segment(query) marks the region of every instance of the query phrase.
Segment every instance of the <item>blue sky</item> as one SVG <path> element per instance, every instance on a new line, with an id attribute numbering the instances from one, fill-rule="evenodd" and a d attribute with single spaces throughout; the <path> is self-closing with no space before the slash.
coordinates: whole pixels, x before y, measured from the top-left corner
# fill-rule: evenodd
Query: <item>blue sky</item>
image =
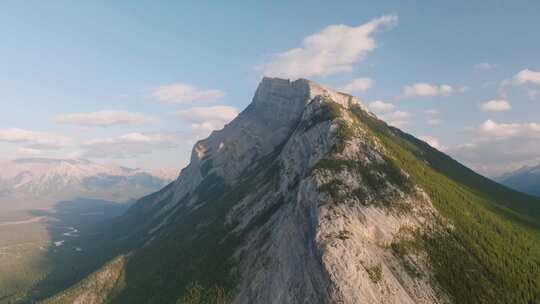
<path id="1" fill-rule="evenodd" d="M 308 78 L 331 87 L 346 89 L 363 100 L 380 117 L 429 142 L 482 173 L 494 175 L 526 165 L 540 163 L 540 63 L 540 1 L 455 1 L 435 4 L 431 1 L 381 1 L 376 4 L 365 1 L 294 1 L 275 1 L 271 4 L 248 2 L 208 3 L 181 1 L 4 1 L 0 6 L 0 93 L 0 147 L 3 159 L 31 156 L 52 157 L 83 157 L 102 162 L 113 162 L 135 167 L 179 169 L 186 164 L 194 140 L 205 136 L 213 128 L 218 128 L 248 104 L 262 75 Z M 320 55 L 329 51 L 333 56 Z"/>

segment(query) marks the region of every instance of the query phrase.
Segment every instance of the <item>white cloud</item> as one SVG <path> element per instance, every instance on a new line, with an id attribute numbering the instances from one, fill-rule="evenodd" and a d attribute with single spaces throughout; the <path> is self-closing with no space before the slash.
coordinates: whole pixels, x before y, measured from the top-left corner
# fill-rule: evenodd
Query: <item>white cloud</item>
<path id="1" fill-rule="evenodd" d="M 457 89 L 456 91 L 460 93 L 464 93 L 470 90 L 470 87 L 466 86 L 462 86 L 458 88 Z"/>
<path id="2" fill-rule="evenodd" d="M 368 104 L 369 109 L 376 112 L 386 112 L 391 111 L 396 107 L 391 103 L 387 103 L 383 101 L 377 100 L 378 101 L 374 101 Z"/>
<path id="3" fill-rule="evenodd" d="M 72 159 L 78 159 L 83 158 L 83 152 L 80 150 L 76 150 L 68 153 L 65 153 L 65 158 Z"/>
<path id="4" fill-rule="evenodd" d="M 485 70 L 485 71 L 494 69 L 498 66 L 496 64 L 492 64 L 487 62 L 481 62 L 483 63 L 479 63 L 475 65 L 474 64 L 474 68 L 478 70 Z"/>
<path id="5" fill-rule="evenodd" d="M 373 85 L 373 80 L 369 78 L 355 78 L 348 84 L 339 89 L 341 90 L 340 91 L 347 93 L 364 92 L 371 88 Z"/>
<path id="6" fill-rule="evenodd" d="M 204 120 L 231 120 L 237 116 L 238 112 L 236 108 L 229 106 L 222 106 L 195 107 L 188 109 L 175 112 L 175 116 L 176 115 L 183 118 L 197 121 Z"/>
<path id="7" fill-rule="evenodd" d="M 211 131 L 222 129 L 225 123 L 218 121 L 202 121 L 204 122 L 192 123 L 191 126 L 192 130 L 195 132 L 195 136 L 200 137 L 204 137 L 208 135 Z"/>
<path id="8" fill-rule="evenodd" d="M 484 138 L 477 138 L 473 142 L 448 148 L 446 152 L 475 170 L 483 174 L 490 176 L 497 176 L 508 171 L 516 169 L 525 165 L 537 165 L 540 161 L 540 140 L 524 140 L 520 138 L 508 138 L 500 140 L 487 140 Z"/>
<path id="9" fill-rule="evenodd" d="M 438 125 L 442 123 L 442 121 L 439 116 L 441 113 L 442 112 L 438 109 L 427 109 L 429 110 L 425 110 L 424 113 L 427 117 L 427 124 L 432 125 Z"/>
<path id="10" fill-rule="evenodd" d="M 427 109 L 429 110 L 426 110 L 423 112 L 427 115 L 439 115 L 441 113 L 439 109 Z"/>
<path id="11" fill-rule="evenodd" d="M 496 85 L 498 83 L 494 81 L 488 81 L 483 83 L 482 83 L 481 87 L 484 88 Z"/>
<path id="12" fill-rule="evenodd" d="M 176 84 L 167 85 L 159 87 L 152 93 L 152 96 L 155 100 L 167 103 L 178 103 L 200 101 L 210 101 L 218 99 L 224 96 L 226 94 L 220 90 L 212 89 L 200 89 L 194 86 L 188 84 L 182 83 L 174 83 Z"/>
<path id="13" fill-rule="evenodd" d="M 484 174 L 491 176 L 496 176 L 509 170 L 517 168 L 526 165 L 531 165 L 540 163 L 540 123 L 499 123 L 491 120 L 487 120 L 472 131 L 473 139 L 468 143 L 448 148 L 447 152 L 472 168 Z"/>
<path id="14" fill-rule="evenodd" d="M 509 86 L 517 86 L 528 85 L 528 84 L 532 85 L 536 85 L 540 86 L 540 72 L 533 71 L 528 69 L 524 69 L 519 72 L 510 79 L 506 79 L 501 82 L 497 91 L 498 95 L 504 98 L 507 96 L 507 90 Z M 536 97 L 534 91 L 531 95 L 529 94 L 530 90 L 525 92 L 531 100 Z"/>
<path id="15" fill-rule="evenodd" d="M 17 153 L 18 155 L 27 156 L 34 156 L 42 154 L 42 151 L 38 149 L 26 148 L 22 147 L 17 149 Z"/>
<path id="16" fill-rule="evenodd" d="M 390 113 L 385 116 L 386 117 L 390 118 L 391 120 L 402 119 L 407 119 L 411 117 L 412 116 L 411 113 L 403 111 L 395 111 Z"/>
<path id="17" fill-rule="evenodd" d="M 530 84 L 540 85 L 540 72 L 533 71 L 528 69 L 526 69 L 521 71 L 513 77 L 512 82 L 519 85 Z"/>
<path id="18" fill-rule="evenodd" d="M 538 90 L 530 89 L 525 92 L 525 93 L 527 97 L 531 100 L 536 100 L 539 92 Z"/>
<path id="19" fill-rule="evenodd" d="M 399 18 L 395 15 L 386 15 L 356 27 L 344 25 L 332 25 L 325 28 L 319 32 L 304 38 L 301 46 L 272 56 L 271 60 L 258 67 L 265 75 L 270 76 L 289 78 L 293 78 L 319 76 L 326 76 L 342 72 L 351 71 L 354 64 L 364 59 L 367 54 L 376 48 L 376 43 L 372 34 L 382 27 L 388 27 L 397 24 Z"/>
<path id="20" fill-rule="evenodd" d="M 135 132 L 115 137 L 95 139 L 84 142 L 81 146 L 83 150 L 82 157 L 107 158 L 129 158 L 144 154 L 150 153 L 156 150 L 168 149 L 176 147 L 178 143 L 178 139 L 174 134 L 162 133 L 137 133 Z"/>
<path id="21" fill-rule="evenodd" d="M 511 106 L 509 102 L 506 100 L 491 100 L 480 104 L 480 108 L 482 111 L 489 112 L 499 112 L 511 110 Z"/>
<path id="22" fill-rule="evenodd" d="M 174 113 L 177 116 L 191 123 L 191 127 L 197 134 L 202 135 L 207 134 L 212 131 L 223 128 L 224 125 L 232 120 L 238 115 L 238 111 L 235 107 L 221 105 L 219 106 L 196 107 L 184 110 L 181 110 Z"/>
<path id="23" fill-rule="evenodd" d="M 408 112 L 404 111 L 395 111 L 381 115 L 381 119 L 385 121 L 390 125 L 400 128 L 402 128 L 408 125 L 409 124 L 409 120 L 412 116 L 412 114 Z"/>
<path id="24" fill-rule="evenodd" d="M 26 148 L 35 149 L 60 149 L 67 146 L 71 144 L 71 139 L 67 137 L 60 135 L 50 133 L 40 132 L 33 131 L 15 128 L 9 128 L 7 129 L 0 129 L 0 141 L 7 142 L 24 144 Z"/>
<path id="25" fill-rule="evenodd" d="M 445 84 L 441 85 L 437 85 L 426 83 L 416 83 L 416 84 L 404 86 L 402 91 L 401 98 L 423 97 L 440 96 L 447 96 L 455 90 L 449 85 Z"/>
<path id="26" fill-rule="evenodd" d="M 438 138 L 431 136 L 426 135 L 422 136 L 419 136 L 418 138 L 427 143 L 434 148 L 438 150 L 443 151 L 447 149 L 448 148 L 443 145 L 442 145 Z"/>
<path id="27" fill-rule="evenodd" d="M 156 120 L 139 113 L 134 113 L 126 111 L 116 110 L 103 110 L 101 111 L 86 113 L 82 113 L 62 114 L 55 117 L 55 122 L 62 124 L 68 124 L 93 127 L 98 126 L 127 125 L 133 125 L 146 123 L 155 121 Z"/>
<path id="28" fill-rule="evenodd" d="M 439 118 L 428 118 L 427 123 L 430 125 L 440 125 L 442 122 L 443 121 Z"/>
<path id="29" fill-rule="evenodd" d="M 533 138 L 535 139 L 540 138 L 540 123 L 498 123 L 491 120 L 488 120 L 482 123 L 478 129 L 478 133 L 485 139 L 491 140 L 496 139 L 519 138 Z"/>

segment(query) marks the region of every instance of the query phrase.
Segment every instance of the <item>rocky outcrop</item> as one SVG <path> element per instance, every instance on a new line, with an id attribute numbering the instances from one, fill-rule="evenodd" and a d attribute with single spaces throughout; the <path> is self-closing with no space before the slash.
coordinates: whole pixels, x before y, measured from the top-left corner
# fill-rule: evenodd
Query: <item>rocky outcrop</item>
<path id="1" fill-rule="evenodd" d="M 350 112 L 353 108 L 372 116 L 357 98 L 330 90 L 306 80 L 291 81 L 279 79 L 264 78 L 250 106 L 228 125 L 195 145 L 190 163 L 170 190 L 170 195 L 160 196 L 166 201 L 155 217 L 171 214 L 147 231 L 152 234 L 157 234 L 172 221 L 173 211 L 179 202 L 197 209 L 198 197 L 192 193 L 209 174 L 222 178 L 227 185 L 235 185 L 258 164 L 265 162 L 262 171 L 277 171 L 276 179 L 257 179 L 253 189 L 227 212 L 227 221 L 233 229 L 232 233 L 246 235 L 245 240 L 235 252 L 240 280 L 236 289 L 235 303 L 438 303 L 448 301 L 434 282 L 427 263 L 421 253 L 404 259 L 393 252 L 391 245 L 398 242 L 403 232 L 421 229 L 437 215 L 423 191 L 412 185 L 408 192 L 386 175 L 391 173 L 385 172 L 391 161 L 379 143 L 369 136 L 369 132 Z M 407 183 L 407 173 L 395 169 L 402 177 L 403 183 Z M 351 132 L 344 139 L 342 132 Z M 341 145 L 341 151 L 336 151 L 336 145 Z M 336 167 L 324 166 L 333 162 Z M 361 165 L 348 167 L 348 163 Z M 273 173 L 261 172 L 269 177 Z"/>
<path id="2" fill-rule="evenodd" d="M 248 242 L 238 253 L 242 280 L 235 303 L 440 303 L 449 301 L 434 281 L 427 262 L 422 254 L 408 256 L 406 260 L 393 252 L 391 245 L 399 242 L 405 231 L 415 231 L 432 222 L 437 213 L 422 190 L 410 185 L 410 193 L 405 193 L 402 185 L 393 183 L 384 171 L 390 161 L 381 147 L 349 113 L 352 107 L 365 112 L 359 101 L 346 95 L 326 90 L 312 83 L 313 89 L 299 122 L 281 150 L 277 161 L 280 171 L 279 185 L 274 189 L 265 189 L 242 202 L 230 217 L 246 223 L 253 222 L 259 214 L 275 205 L 279 208 L 266 223 L 252 232 Z M 341 151 L 335 151 L 342 127 L 351 131 Z M 340 114 L 321 119 L 320 114 L 327 115 L 329 105 Z M 375 186 L 365 179 L 379 177 Z M 403 183 L 407 183 L 406 172 L 396 171 L 403 176 Z M 355 164 L 362 164 L 358 169 Z"/>
<path id="3" fill-rule="evenodd" d="M 401 251 L 402 243 L 413 244 L 417 233 L 430 230 L 439 216 L 424 191 L 410 179 L 408 173 L 394 165 L 392 158 L 355 112 L 376 119 L 358 99 L 302 79 L 295 81 L 264 78 L 257 90 L 252 103 L 229 124 L 194 146 L 190 162 L 175 182 L 161 191 L 138 202 L 126 216 L 130 223 L 136 223 L 137 235 L 130 238 L 144 239 L 143 246 L 135 250 L 132 270 L 149 261 L 151 254 L 161 254 L 154 266 L 144 265 L 148 275 L 165 272 L 162 281 L 173 280 L 195 281 L 202 278 L 189 264 L 220 259 L 219 265 L 230 265 L 226 272 L 234 276 L 233 303 L 444 303 L 450 301 L 434 280 L 426 255 L 421 250 Z M 194 260 L 184 260 L 177 270 L 182 276 L 168 273 L 165 265 L 178 265 L 178 261 L 166 260 L 188 256 L 186 252 L 200 243 L 205 245 Z M 219 284 L 233 280 L 202 277 L 210 283 Z M 166 294 L 169 285 L 160 282 L 160 289 Z M 133 281 L 126 287 L 136 290 L 139 283 Z"/>

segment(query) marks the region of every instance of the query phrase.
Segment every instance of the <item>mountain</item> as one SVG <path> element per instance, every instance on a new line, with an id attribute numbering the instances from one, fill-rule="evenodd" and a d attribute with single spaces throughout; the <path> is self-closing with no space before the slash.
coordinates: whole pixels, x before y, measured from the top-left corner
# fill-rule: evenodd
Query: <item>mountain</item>
<path id="1" fill-rule="evenodd" d="M 502 176 L 497 179 L 502 184 L 514 189 L 531 195 L 540 196 L 540 165 L 533 167 L 527 166 L 513 172 L 508 173 Z"/>
<path id="2" fill-rule="evenodd" d="M 251 104 L 228 125 L 195 144 L 189 165 L 182 170 L 177 180 L 159 191 L 139 200 L 122 216 L 109 225 L 101 247 L 110 255 L 109 261 L 80 282 L 48 299 L 44 303 L 500 303 L 540 303 L 540 200 L 511 190 L 477 174 L 420 140 L 386 124 L 366 109 L 358 99 L 302 79 L 294 81 L 264 77 Z"/>
<path id="3" fill-rule="evenodd" d="M 132 169 L 114 165 L 106 165 L 98 164 L 82 159 L 58 159 L 36 158 L 24 158 L 2 163 L 0 174 L 0 198 L 5 208 L 5 204 L 19 204 L 32 201 L 31 207 L 36 207 L 35 202 L 42 204 L 46 202 L 56 203 L 61 200 L 68 200 L 82 197 L 115 201 L 124 201 L 138 198 L 160 189 L 172 180 L 168 177 L 139 169 Z"/>

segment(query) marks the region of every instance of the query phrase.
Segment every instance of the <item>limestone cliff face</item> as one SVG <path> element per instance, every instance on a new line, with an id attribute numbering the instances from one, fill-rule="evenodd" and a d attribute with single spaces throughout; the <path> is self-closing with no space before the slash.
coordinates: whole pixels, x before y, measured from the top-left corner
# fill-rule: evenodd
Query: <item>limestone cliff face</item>
<path id="1" fill-rule="evenodd" d="M 231 122 L 222 129 L 215 131 L 206 139 L 200 141 L 194 145 L 189 165 L 184 168 L 172 187 L 170 187 L 150 204 L 164 204 L 155 216 L 159 216 L 171 209 L 185 196 L 194 192 L 210 169 L 213 173 L 222 178 L 229 184 L 233 184 L 246 169 L 261 159 L 268 156 L 282 145 L 286 143 L 302 120 L 309 120 L 315 109 L 308 104 L 324 95 L 333 102 L 346 107 L 350 104 L 355 104 L 366 110 L 357 99 L 349 95 L 330 90 L 308 80 L 302 79 L 292 81 L 276 78 L 263 78 L 255 93 L 252 103 Z M 198 199 L 195 195 L 190 200 L 192 204 Z M 309 149 L 319 149 L 315 145 Z"/>
<path id="2" fill-rule="evenodd" d="M 239 183 L 244 174 L 262 162 L 267 162 L 259 170 L 276 170 L 274 179 L 258 179 L 253 188 L 227 211 L 227 221 L 233 229 L 230 233 L 246 235 L 244 241 L 235 251 L 235 259 L 240 280 L 235 291 L 234 303 L 436 303 L 448 301 L 433 282 L 428 265 L 421 253 L 404 258 L 396 256 L 390 248 L 392 244 L 407 236 L 407 232 L 423 229 L 436 214 L 425 194 L 413 185 L 408 185 L 414 190 L 407 192 L 384 172 L 391 161 L 382 147 L 350 112 L 354 109 L 369 115 L 359 100 L 351 96 L 330 90 L 306 80 L 291 81 L 279 79 L 264 78 L 257 90 L 252 104 L 228 125 L 195 145 L 190 163 L 170 189 L 172 196 L 162 195 L 166 201 L 156 216 L 166 213 L 181 202 L 194 208 L 200 203 L 198 196 L 191 194 L 209 173 L 221 177 L 228 186 Z M 166 218 L 150 229 L 148 233 L 156 233 L 173 220 Z M 398 182 L 407 183 L 407 173 L 395 168 L 402 179 Z M 343 132 L 348 132 L 347 138 L 343 138 Z M 360 164 L 347 167 L 342 164 Z"/>
<path id="3" fill-rule="evenodd" d="M 350 111 L 357 110 L 369 115 L 359 101 L 347 95 L 330 91 L 307 81 L 310 90 L 300 118 L 279 152 L 276 163 L 280 171 L 277 186 L 264 185 L 236 206 L 228 218 L 240 220 L 237 230 L 245 229 L 261 212 L 276 209 L 268 221 L 250 232 L 250 236 L 238 253 L 241 281 L 235 303 L 439 303 L 449 301 L 432 278 L 426 259 L 421 254 L 398 258 L 391 249 L 391 245 L 409 237 L 408 233 L 429 226 L 437 214 L 426 195 L 407 180 L 407 173 L 391 166 L 391 161 L 382 147 L 356 119 Z M 398 174 L 402 178 L 392 179 L 391 173 Z M 397 171 L 388 172 L 389 168 Z"/>
<path id="4" fill-rule="evenodd" d="M 354 97 L 330 90 L 307 80 L 288 81 L 280 79 L 264 78 L 258 88 L 251 104 L 229 124 L 194 146 L 191 161 L 173 184 L 136 204 L 126 218 L 137 218 L 138 238 L 144 238 L 144 247 L 134 251 L 132 263 L 146 263 L 155 248 L 170 248 L 172 242 L 181 248 L 170 254 L 161 249 L 160 264 L 140 266 L 151 275 L 164 265 L 177 265 L 178 275 L 166 273 L 159 288 L 164 291 L 179 287 L 167 284 L 168 280 L 177 280 L 186 283 L 197 280 L 220 284 L 228 280 L 208 277 L 186 266 L 203 260 L 206 265 L 219 259 L 217 268 L 228 265 L 224 272 L 232 275 L 235 283 L 230 285 L 233 303 L 445 303 L 450 301 L 434 280 L 426 255 L 421 251 L 399 252 L 400 244 L 414 238 L 415 233 L 432 230 L 439 217 L 425 192 L 411 181 L 408 173 L 395 166 L 391 157 L 360 117 L 376 118 Z M 127 293 L 137 293 L 137 285 L 145 286 L 143 279 L 127 283 Z M 188 247 L 196 257 L 184 254 Z M 201 241 L 203 250 L 196 251 Z"/>

